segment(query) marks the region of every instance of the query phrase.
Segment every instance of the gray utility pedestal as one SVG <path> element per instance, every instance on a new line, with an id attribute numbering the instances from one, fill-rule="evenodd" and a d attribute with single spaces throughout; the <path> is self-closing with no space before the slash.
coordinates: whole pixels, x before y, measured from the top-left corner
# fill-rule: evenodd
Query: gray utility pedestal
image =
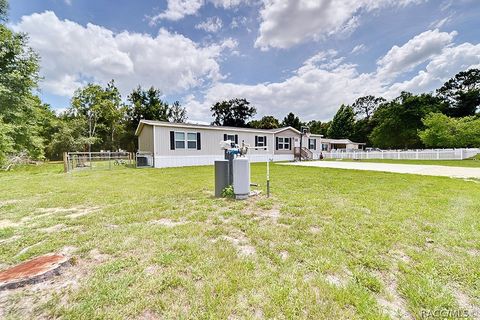
<path id="1" fill-rule="evenodd" d="M 243 200 L 249 198 L 250 188 L 250 163 L 248 159 L 243 157 L 239 157 L 233 160 L 233 186 L 236 199 L 240 199 Z"/>
<path id="2" fill-rule="evenodd" d="M 227 160 L 216 160 L 214 165 L 215 167 L 215 197 L 222 197 L 222 192 L 226 187 L 230 185 L 229 180 L 229 161 Z"/>

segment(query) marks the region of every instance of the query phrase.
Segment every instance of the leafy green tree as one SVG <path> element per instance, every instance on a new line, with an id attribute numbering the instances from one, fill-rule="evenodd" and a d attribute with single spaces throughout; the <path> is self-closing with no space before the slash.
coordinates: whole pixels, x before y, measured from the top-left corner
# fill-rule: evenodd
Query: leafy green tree
<path id="1" fill-rule="evenodd" d="M 227 100 L 215 103 L 210 109 L 214 118 L 213 125 L 227 126 L 240 127 L 247 127 L 247 120 L 252 117 L 256 114 L 256 108 L 250 106 L 250 102 L 245 99 L 240 99 L 236 98 L 227 101 Z"/>
<path id="2" fill-rule="evenodd" d="M 455 118 L 449 117 L 441 113 L 433 113 L 426 116 L 423 120 L 425 127 L 423 131 L 419 132 L 419 135 L 422 141 L 427 147 L 438 148 L 448 148 L 471 147 L 480 147 L 480 118 L 474 116 L 459 118 Z"/>
<path id="3" fill-rule="evenodd" d="M 88 125 L 86 117 L 74 117 L 63 115 L 57 119 L 55 126 L 56 131 L 52 135 L 48 145 L 47 144 L 46 152 L 50 159 L 60 160 L 65 152 L 85 151 L 88 144 L 94 145 L 99 142 L 99 137 L 88 137 L 88 133 L 85 129 Z"/>
<path id="4" fill-rule="evenodd" d="M 328 129 L 330 125 L 331 122 L 330 121 L 326 122 L 316 121 L 317 120 L 312 120 L 307 123 L 307 125 L 310 129 L 310 133 L 315 134 L 319 134 L 325 136 L 327 136 Z"/>
<path id="5" fill-rule="evenodd" d="M 83 118 L 85 122 L 85 130 L 89 138 L 94 138 L 96 142 L 94 146 L 94 150 L 106 149 L 111 150 L 115 150 L 119 148 L 119 137 L 122 132 L 121 121 L 123 117 L 123 112 L 120 93 L 112 80 L 105 89 L 96 84 L 89 84 L 83 88 L 78 89 L 74 94 L 68 114 L 73 117 Z"/>
<path id="6" fill-rule="evenodd" d="M 352 135 L 350 137 L 351 141 L 366 143 L 367 145 L 371 145 L 369 138 L 369 136 L 373 130 L 373 126 L 372 121 L 366 118 L 362 119 L 360 119 L 356 121 L 355 121 Z"/>
<path id="7" fill-rule="evenodd" d="M 15 143 L 12 137 L 13 135 L 14 130 L 14 126 L 10 124 L 4 122 L 1 116 L 0 117 L 0 164 L 4 163 L 8 154 L 14 153 L 15 149 Z"/>
<path id="8" fill-rule="evenodd" d="M 6 22 L 8 19 L 8 13 L 9 5 L 7 0 L 0 0 L 0 23 Z"/>
<path id="9" fill-rule="evenodd" d="M 180 101 L 175 101 L 170 108 L 169 113 L 169 119 L 171 122 L 178 123 L 185 123 L 188 118 L 186 108 L 181 106 L 179 102 Z"/>
<path id="10" fill-rule="evenodd" d="M 460 72 L 453 78 L 446 82 L 441 88 L 437 90 L 437 95 L 445 101 L 448 105 L 445 112 L 448 116 L 457 117 L 461 117 L 474 115 L 480 106 L 480 69 L 472 69 Z"/>
<path id="11" fill-rule="evenodd" d="M 327 134 L 329 138 L 350 138 L 353 133 L 355 120 L 355 114 L 352 107 L 347 105 L 342 105 L 339 109 L 334 117 L 330 126 L 328 130 Z"/>
<path id="12" fill-rule="evenodd" d="M 419 136 L 423 143 L 428 147 L 436 148 L 451 147 L 457 147 L 458 141 L 455 136 L 456 134 L 456 125 L 454 119 L 447 116 L 441 113 L 432 113 L 423 118 L 423 123 L 425 127 L 425 130 L 419 132 Z"/>
<path id="13" fill-rule="evenodd" d="M 125 115 L 123 124 L 124 130 L 121 140 L 121 147 L 134 153 L 138 148 L 138 142 L 135 136 L 135 132 L 139 124 L 142 119 L 148 120 L 169 121 L 169 117 L 172 117 L 169 106 L 167 102 L 162 99 L 162 94 L 160 90 L 152 87 L 146 90 L 139 86 L 131 92 L 127 98 L 128 103 L 125 108 Z M 174 115 L 178 121 L 183 115 L 186 119 L 186 112 L 182 115 L 180 106 L 178 102 L 178 114 Z"/>
<path id="14" fill-rule="evenodd" d="M 160 90 L 153 87 L 151 87 L 147 90 L 142 89 L 139 85 L 127 98 L 130 104 L 127 107 L 127 117 L 131 125 L 130 127 L 136 128 L 142 119 L 150 120 L 167 121 L 169 120 L 170 111 L 168 103 L 162 100 L 162 94 Z"/>
<path id="15" fill-rule="evenodd" d="M 388 103 L 382 104 L 373 115 L 372 120 L 374 128 L 370 136 L 370 140 L 374 146 L 382 148 L 394 148 L 398 149 L 409 148 L 422 148 L 423 144 L 418 135 L 418 131 L 424 129 L 423 118 L 430 113 L 435 112 L 441 112 L 445 105 L 436 97 L 429 94 L 414 95 L 407 92 L 402 92 L 400 96 Z"/>
<path id="16" fill-rule="evenodd" d="M 361 118 L 365 118 L 368 120 L 373 115 L 375 111 L 381 104 L 386 102 L 386 99 L 385 99 L 381 97 L 377 97 L 370 95 L 358 98 L 353 104 L 352 107 L 357 117 Z"/>
<path id="17" fill-rule="evenodd" d="M 274 117 L 275 116 L 264 116 L 259 120 L 253 120 L 248 123 L 248 126 L 253 128 L 262 129 L 275 129 L 280 127 L 280 125 L 279 120 Z"/>
<path id="18" fill-rule="evenodd" d="M 287 127 L 289 126 L 294 128 L 298 130 L 300 130 L 304 123 L 302 123 L 298 116 L 295 116 L 291 111 L 284 119 L 282 122 L 281 126 L 283 127 Z"/>
<path id="19" fill-rule="evenodd" d="M 42 158 L 44 150 L 44 141 L 41 135 L 41 127 L 38 121 L 39 111 L 42 107 L 40 100 L 31 93 L 37 88 L 39 65 L 39 56 L 28 46 L 28 39 L 25 34 L 13 32 L 4 25 L 0 23 L 0 125 L 1 129 L 0 158 L 4 159 L 8 154 L 25 152 L 32 158 Z M 0 3 L 0 13 L 2 21 L 6 21 L 6 11 L 8 6 L 5 1 Z"/>

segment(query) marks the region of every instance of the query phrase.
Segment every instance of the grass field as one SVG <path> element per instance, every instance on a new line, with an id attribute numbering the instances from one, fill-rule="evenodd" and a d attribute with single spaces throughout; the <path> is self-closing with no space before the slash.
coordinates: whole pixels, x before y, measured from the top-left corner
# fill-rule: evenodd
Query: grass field
<path id="1" fill-rule="evenodd" d="M 63 174 L 61 165 L 43 165 L 0 174 L 0 269 L 44 253 L 62 251 L 74 256 L 73 264 L 51 280 L 21 289 L 0 291 L 0 319 L 47 317 L 73 319 L 248 319 L 263 318 L 358 319 L 421 318 L 425 311 L 444 310 L 463 310 L 473 315 L 480 310 L 480 186 L 477 182 L 437 177 L 272 165 L 272 198 L 260 197 L 243 202 L 213 198 L 213 167 L 157 169 L 127 169 L 83 172 Z M 253 164 L 252 181 L 264 184 L 265 164 Z"/>
<path id="2" fill-rule="evenodd" d="M 480 158 L 476 158 L 472 159 L 460 160 L 403 160 L 381 159 L 356 160 L 348 159 L 343 159 L 340 161 L 368 162 L 379 163 L 405 164 L 420 165 L 437 165 L 444 166 L 467 167 L 480 167 Z M 334 159 L 325 159 L 325 161 L 338 161 L 340 160 Z"/>

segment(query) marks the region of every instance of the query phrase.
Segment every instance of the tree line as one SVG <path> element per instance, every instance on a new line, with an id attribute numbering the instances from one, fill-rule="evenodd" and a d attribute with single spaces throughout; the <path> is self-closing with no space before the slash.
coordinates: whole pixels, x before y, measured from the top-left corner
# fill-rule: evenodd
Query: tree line
<path id="1" fill-rule="evenodd" d="M 246 99 L 234 99 L 216 103 L 211 109 L 214 119 L 213 124 L 268 129 L 289 126 L 299 129 L 304 126 L 309 127 L 311 134 L 321 134 L 328 138 L 347 138 L 357 142 L 363 142 L 370 146 L 388 149 L 435 148 L 480 147 L 480 69 L 470 69 L 460 72 L 433 93 L 414 94 L 407 92 L 403 92 L 397 97 L 389 101 L 384 98 L 369 95 L 358 98 L 352 105 L 341 105 L 332 120 L 324 122 L 313 120 L 305 122 L 293 113 L 289 113 L 282 121 L 270 115 L 263 117 L 259 120 L 247 121 L 256 114 L 256 110 Z"/>
<path id="2" fill-rule="evenodd" d="M 136 87 L 124 100 L 113 80 L 106 85 L 88 84 L 76 90 L 67 109 L 60 114 L 56 114 L 53 108 L 42 101 L 36 93 L 41 79 L 39 75 L 39 55 L 28 46 L 27 34 L 15 32 L 6 26 L 8 7 L 7 0 L 0 0 L 0 165 L 11 155 L 23 154 L 33 159 L 60 159 L 64 151 L 76 151 L 125 150 L 133 152 L 137 150 L 137 140 L 134 133 L 141 119 L 181 122 L 187 121 L 186 109 L 177 101 L 170 103 L 164 100 L 161 91 L 155 87 L 148 88 Z M 372 146 L 383 148 L 460 147 L 480 147 L 480 117 L 478 110 L 480 103 L 480 69 L 471 69 L 459 73 L 434 92 L 416 95 L 403 91 L 398 98 L 388 101 L 380 97 L 368 96 L 360 97 L 351 105 L 342 105 L 332 120 L 324 122 L 313 120 L 305 122 L 291 112 L 281 120 L 269 115 L 253 120 L 257 110 L 246 99 L 238 98 L 216 102 L 211 108 L 214 125 L 271 129 L 283 126 L 291 126 L 297 129 L 307 125 L 311 132 L 331 138 L 346 138 Z"/>

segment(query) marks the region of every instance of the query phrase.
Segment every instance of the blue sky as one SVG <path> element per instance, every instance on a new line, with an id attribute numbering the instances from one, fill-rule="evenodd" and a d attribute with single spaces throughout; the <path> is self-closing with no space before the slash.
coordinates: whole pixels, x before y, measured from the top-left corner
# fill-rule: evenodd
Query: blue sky
<path id="1" fill-rule="evenodd" d="M 29 33 L 31 46 L 42 56 L 41 72 L 44 79 L 41 84 L 41 97 L 55 108 L 62 109 L 68 106 L 69 100 L 75 89 L 89 82 L 105 83 L 114 78 L 125 98 L 135 86 L 154 86 L 161 89 L 168 101 L 178 100 L 186 106 L 191 120 L 211 121 L 209 108 L 214 101 L 244 96 L 258 108 L 258 117 L 269 114 L 282 118 L 291 110 L 305 119 L 329 120 L 342 103 L 351 103 L 360 95 L 371 94 L 392 98 L 402 91 L 425 92 L 433 90 L 459 71 L 480 65 L 480 2 L 473 0 L 312 0 L 170 0 L 166 1 L 90 0 L 11 0 L 10 25 L 16 30 Z"/>

